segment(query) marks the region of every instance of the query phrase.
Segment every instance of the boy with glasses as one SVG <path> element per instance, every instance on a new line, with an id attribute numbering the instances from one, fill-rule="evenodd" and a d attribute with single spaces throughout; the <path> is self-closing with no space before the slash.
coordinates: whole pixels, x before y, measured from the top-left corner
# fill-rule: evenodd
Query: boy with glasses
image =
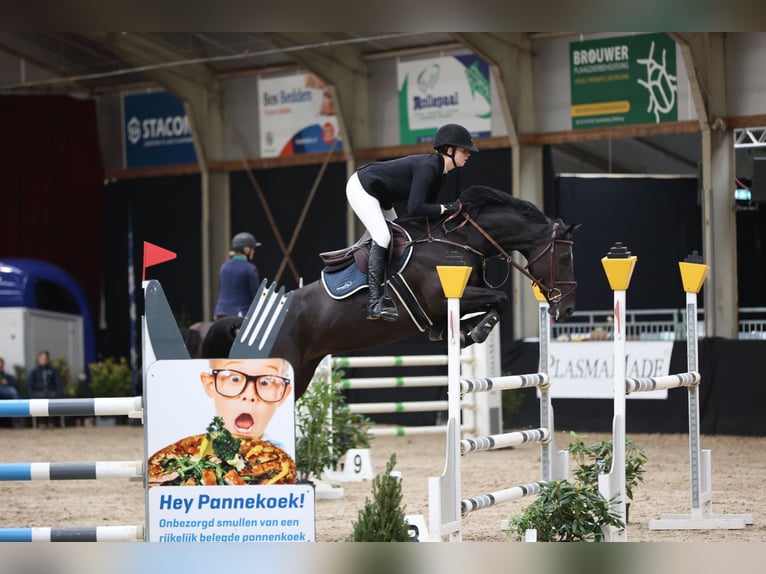
<path id="1" fill-rule="evenodd" d="M 293 368 L 285 359 L 271 358 L 255 360 L 251 359 L 227 359 L 210 359 L 210 370 L 199 374 L 205 392 L 214 402 L 216 415 L 223 419 L 225 428 L 235 436 L 258 440 L 266 440 L 277 446 L 282 446 L 265 436 L 265 431 L 277 408 L 283 404 L 292 390 Z"/>

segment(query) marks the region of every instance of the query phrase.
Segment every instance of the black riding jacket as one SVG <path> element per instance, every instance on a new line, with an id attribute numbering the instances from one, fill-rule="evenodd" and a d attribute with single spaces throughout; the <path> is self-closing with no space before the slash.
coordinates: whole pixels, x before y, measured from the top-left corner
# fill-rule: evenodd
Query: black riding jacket
<path id="1" fill-rule="evenodd" d="M 415 216 L 432 217 L 441 215 L 441 206 L 436 202 L 446 177 L 444 170 L 444 160 L 440 154 L 416 154 L 400 158 L 366 164 L 358 169 L 357 174 L 364 189 L 379 201 L 383 209 L 390 209 L 395 202 L 407 200 L 407 214 Z"/>

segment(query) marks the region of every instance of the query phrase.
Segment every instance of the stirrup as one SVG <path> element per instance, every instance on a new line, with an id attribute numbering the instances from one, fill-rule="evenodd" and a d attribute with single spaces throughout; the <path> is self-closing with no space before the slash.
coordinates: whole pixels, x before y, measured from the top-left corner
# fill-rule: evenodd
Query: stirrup
<path id="1" fill-rule="evenodd" d="M 368 312 L 367 319 L 372 320 L 382 319 L 386 321 L 397 321 L 399 316 L 397 309 L 393 301 L 390 297 L 383 295 L 376 301 L 372 302 L 368 307 Z"/>

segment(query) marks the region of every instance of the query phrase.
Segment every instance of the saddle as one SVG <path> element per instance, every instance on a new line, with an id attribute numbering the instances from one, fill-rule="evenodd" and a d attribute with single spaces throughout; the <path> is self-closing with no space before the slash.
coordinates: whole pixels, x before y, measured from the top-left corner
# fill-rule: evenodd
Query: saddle
<path id="1" fill-rule="evenodd" d="M 321 273 L 321 282 L 328 296 L 336 300 L 341 300 L 351 296 L 360 291 L 368 288 L 368 266 L 371 237 L 366 233 L 352 246 L 339 250 L 320 253 L 321 260 L 326 264 Z M 396 223 L 387 222 L 392 235 L 392 241 L 388 256 L 387 284 L 398 299 L 404 309 L 417 328 L 422 332 L 431 327 L 433 323 L 421 306 L 402 273 L 409 261 L 412 254 L 413 247 L 409 233 Z"/>
<path id="2" fill-rule="evenodd" d="M 344 269 L 355 262 L 359 270 L 366 274 L 368 270 L 369 253 L 372 239 L 367 231 L 363 236 L 353 245 L 338 250 L 323 252 L 319 255 L 325 266 L 324 272 L 331 273 Z M 388 265 L 393 261 L 400 261 L 407 246 L 411 239 L 407 231 L 394 222 L 386 221 L 393 237 L 388 253 Z"/>

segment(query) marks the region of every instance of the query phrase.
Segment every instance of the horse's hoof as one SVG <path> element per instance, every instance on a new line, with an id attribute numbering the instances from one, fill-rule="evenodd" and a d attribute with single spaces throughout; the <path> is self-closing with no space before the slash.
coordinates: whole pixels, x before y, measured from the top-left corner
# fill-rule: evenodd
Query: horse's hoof
<path id="1" fill-rule="evenodd" d="M 444 341 L 444 331 L 438 330 L 430 329 L 428 333 L 428 340 L 431 342 L 437 342 Z M 461 335 L 462 338 L 462 332 Z"/>

